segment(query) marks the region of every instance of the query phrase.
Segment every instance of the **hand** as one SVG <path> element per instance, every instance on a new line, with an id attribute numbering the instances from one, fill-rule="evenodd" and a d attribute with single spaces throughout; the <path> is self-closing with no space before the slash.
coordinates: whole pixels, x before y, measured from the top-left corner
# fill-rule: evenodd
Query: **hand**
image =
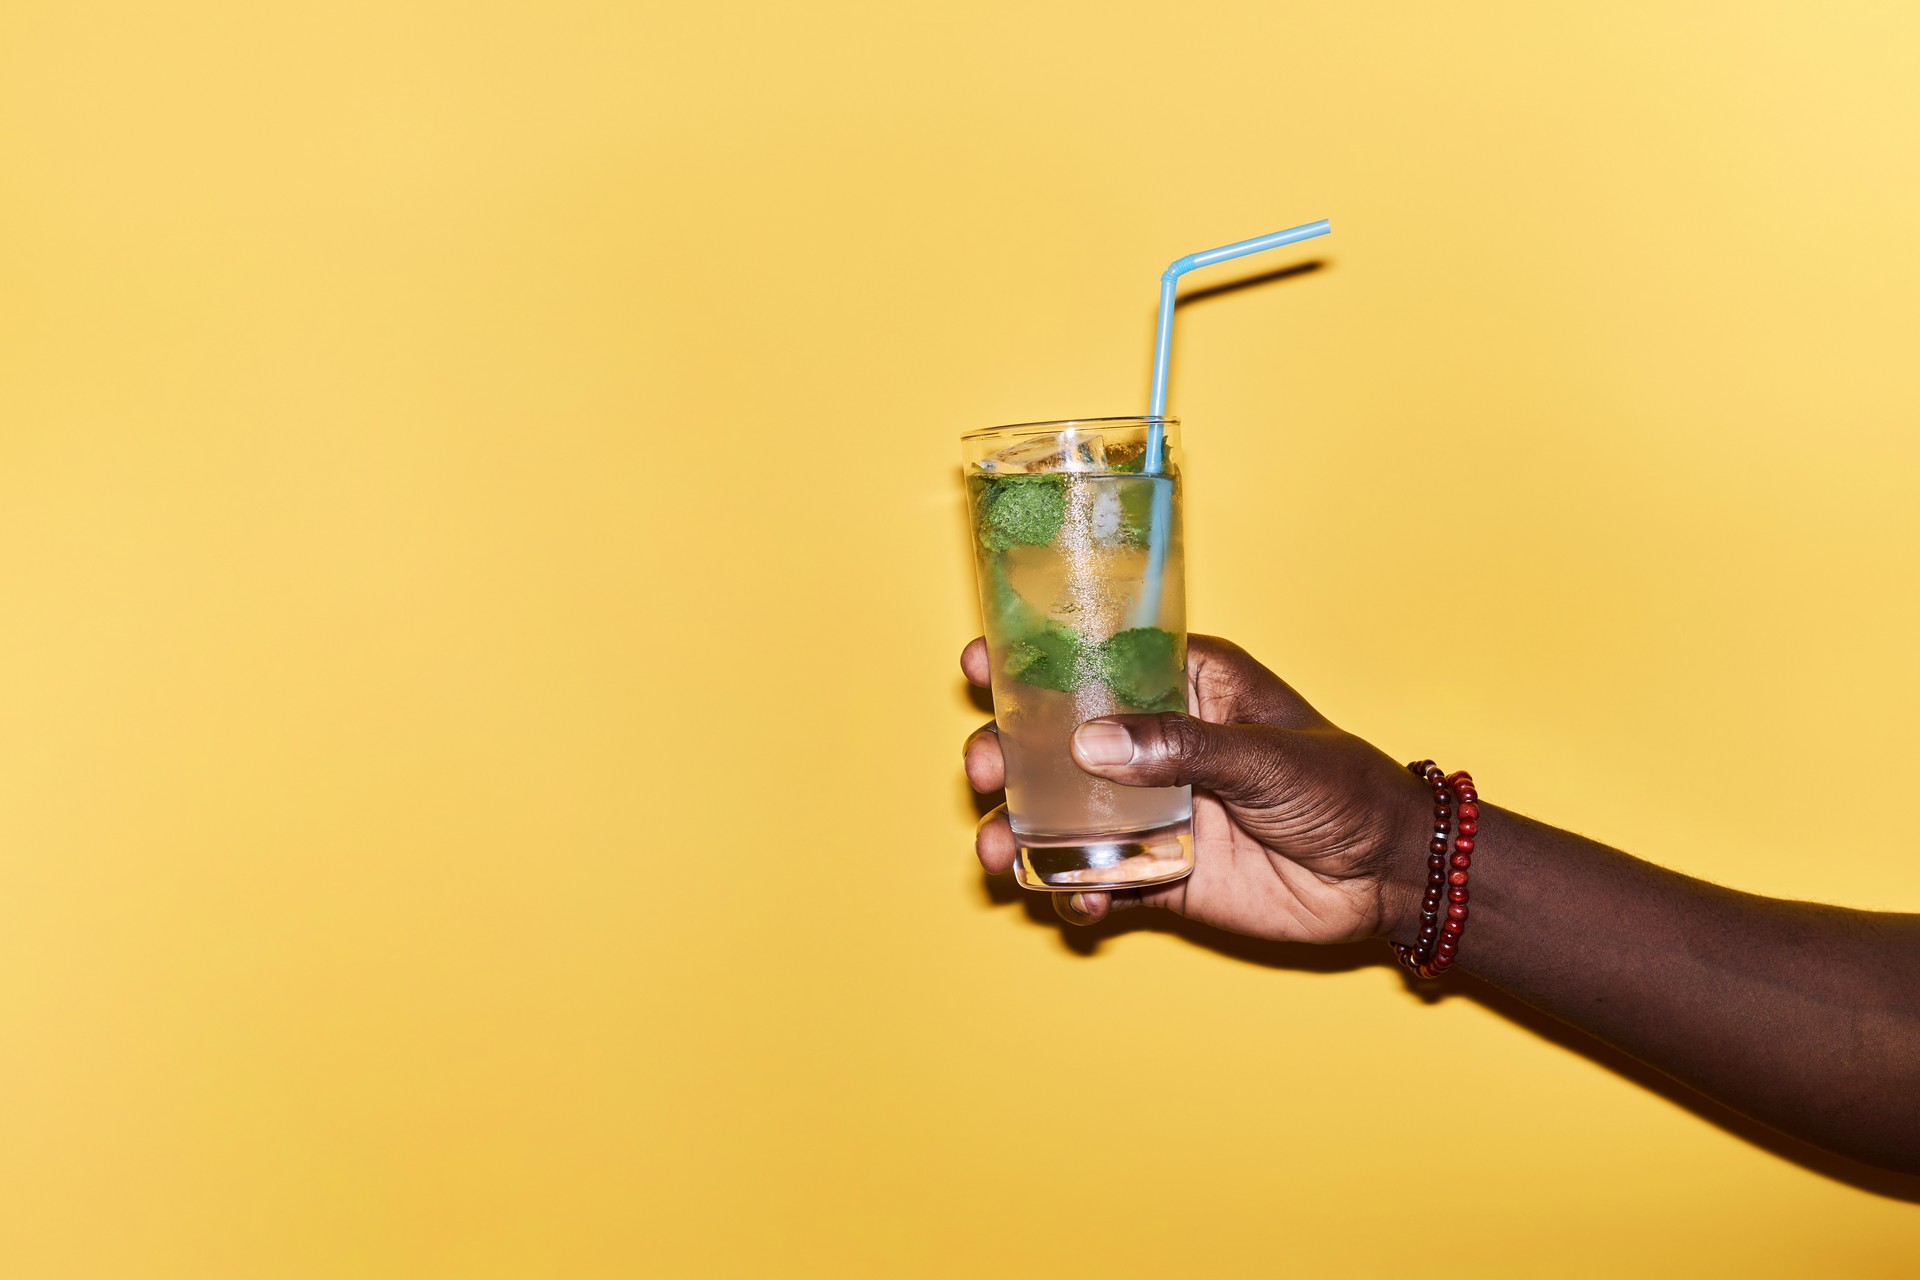
<path id="1" fill-rule="evenodd" d="M 1393 935 L 1411 941 L 1424 872 L 1432 801 L 1427 786 L 1374 747 L 1330 724 L 1294 691 L 1240 648 L 1217 638 L 1193 635 L 1188 644 L 1189 706 L 1197 712 L 1102 717 L 1079 727 L 1071 741 L 1075 762 L 1090 774 L 1129 786 L 1195 786 L 1193 822 L 1196 867 L 1185 880 L 1141 890 L 1053 894 L 1062 916 L 1074 923 L 1093 923 L 1115 909 L 1157 906 L 1223 929 L 1272 940 L 1330 943 Z M 995 726 L 990 723 L 971 735 L 964 748 L 964 767 L 975 791 L 1002 789 L 1006 773 Z M 1006 872 L 1016 859 L 1016 844 L 1003 804 L 983 818 L 975 839 L 978 858 L 990 873 Z M 985 642 L 975 638 L 961 654 L 962 670 L 974 685 L 989 687 L 989 661 Z"/>

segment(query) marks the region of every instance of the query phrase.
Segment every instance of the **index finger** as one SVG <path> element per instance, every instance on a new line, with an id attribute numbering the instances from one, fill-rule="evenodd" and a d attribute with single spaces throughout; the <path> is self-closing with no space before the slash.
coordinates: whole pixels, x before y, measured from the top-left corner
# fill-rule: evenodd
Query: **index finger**
<path id="1" fill-rule="evenodd" d="M 987 646 L 983 637 L 976 637 L 965 646 L 960 658 L 961 668 L 969 682 L 978 687 L 985 688 L 990 687 L 990 666 Z"/>

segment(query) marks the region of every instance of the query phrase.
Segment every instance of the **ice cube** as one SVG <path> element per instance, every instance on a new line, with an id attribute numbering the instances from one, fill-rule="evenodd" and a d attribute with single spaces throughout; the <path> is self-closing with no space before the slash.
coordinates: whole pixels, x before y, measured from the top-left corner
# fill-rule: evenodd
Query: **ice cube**
<path id="1" fill-rule="evenodd" d="M 979 468 L 983 471 L 996 474 L 1019 474 L 1105 471 L 1108 467 L 1105 448 L 1100 435 L 1070 430 L 1055 434 L 1027 439 L 1000 450 L 980 461 Z"/>

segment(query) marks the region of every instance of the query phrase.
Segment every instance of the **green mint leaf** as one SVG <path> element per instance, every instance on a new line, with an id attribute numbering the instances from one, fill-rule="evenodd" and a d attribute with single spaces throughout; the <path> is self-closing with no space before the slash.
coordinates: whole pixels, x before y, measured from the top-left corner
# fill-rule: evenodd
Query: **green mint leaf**
<path id="1" fill-rule="evenodd" d="M 1096 649 L 1092 662 L 1100 677 L 1122 704 L 1144 711 L 1184 710 L 1184 662 L 1176 636 L 1160 628 L 1146 627 L 1119 631 Z"/>
<path id="2" fill-rule="evenodd" d="M 1091 665 L 1086 647 L 1076 631 L 1050 619 L 1009 646 L 1004 668 L 1007 675 L 1020 682 L 1063 692 L 1073 692 L 1085 686 Z"/>
<path id="3" fill-rule="evenodd" d="M 1025 476 L 1008 476 L 986 479 L 977 505 L 980 541 L 990 551 L 998 553 L 1020 545 L 1047 545 L 1058 536 L 1066 515 L 1064 477 L 1055 473 Z"/>

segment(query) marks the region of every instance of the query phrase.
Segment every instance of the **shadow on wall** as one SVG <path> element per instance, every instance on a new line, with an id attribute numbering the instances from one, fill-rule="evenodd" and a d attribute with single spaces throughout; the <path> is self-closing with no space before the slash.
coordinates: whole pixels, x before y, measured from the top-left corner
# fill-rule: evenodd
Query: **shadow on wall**
<path id="1" fill-rule="evenodd" d="M 1313 275 L 1329 268 L 1330 262 L 1326 259 L 1312 259 L 1260 273 L 1189 291 L 1178 296 L 1175 304 L 1176 330 L 1170 356 L 1169 387 L 1173 386 L 1180 358 L 1181 344 L 1178 338 L 1177 319 L 1180 314 L 1199 304 L 1254 288 Z M 1147 346 L 1143 367 L 1151 370 L 1157 325 L 1157 314 L 1149 313 L 1147 332 Z M 1169 395 L 1170 413 L 1173 396 Z"/>

